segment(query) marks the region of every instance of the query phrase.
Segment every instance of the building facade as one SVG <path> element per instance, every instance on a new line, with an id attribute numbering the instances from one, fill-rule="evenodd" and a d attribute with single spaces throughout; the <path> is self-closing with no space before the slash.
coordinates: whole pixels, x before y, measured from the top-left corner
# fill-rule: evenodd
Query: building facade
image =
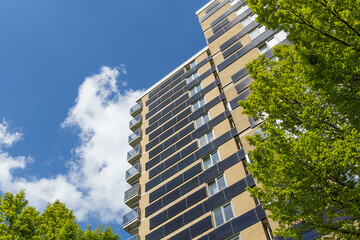
<path id="1" fill-rule="evenodd" d="M 245 187 L 254 187 L 256 183 L 246 168 L 246 162 L 252 163 L 248 153 L 251 148 L 246 141 L 246 136 L 252 135 L 258 130 L 258 123 L 244 115 L 237 101 L 244 100 L 251 93 L 248 87 L 252 80 L 249 76 L 245 66 L 250 61 L 263 54 L 271 58 L 273 46 L 287 41 L 285 33 L 268 30 L 254 21 L 256 17 L 242 0 L 213 0 L 196 12 L 208 45 L 157 83 L 138 99 L 136 104 L 130 111 L 134 119 L 129 123 L 133 133 L 129 138 L 129 143 L 133 148 L 127 155 L 128 162 L 133 166 L 126 172 L 126 181 L 132 186 L 125 193 L 125 202 L 132 210 L 123 217 L 123 228 L 133 236 L 131 239 L 151 240 L 162 239 L 190 239 L 213 240 L 219 239 L 264 240 L 274 239 L 271 229 L 277 226 L 267 218 L 258 200 L 250 196 Z"/>

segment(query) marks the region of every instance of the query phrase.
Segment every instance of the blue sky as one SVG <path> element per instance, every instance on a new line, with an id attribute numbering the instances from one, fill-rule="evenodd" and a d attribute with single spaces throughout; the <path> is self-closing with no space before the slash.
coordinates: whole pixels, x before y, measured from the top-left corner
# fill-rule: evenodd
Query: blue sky
<path id="1" fill-rule="evenodd" d="M 124 180 L 124 171 L 131 166 L 126 163 L 127 137 L 130 133 L 127 128 L 130 117 L 128 109 L 133 105 L 136 97 L 206 45 L 195 11 L 206 4 L 209 0 L 193 0 L 171 1 L 167 0 L 147 1 L 101 0 L 0 0 L 0 191 L 17 191 L 24 188 L 30 203 L 40 209 L 48 202 L 59 198 L 75 211 L 81 223 L 111 225 L 125 240 L 128 236 L 120 228 L 122 214 L 128 210 L 123 203 L 123 193 L 128 187 Z"/>

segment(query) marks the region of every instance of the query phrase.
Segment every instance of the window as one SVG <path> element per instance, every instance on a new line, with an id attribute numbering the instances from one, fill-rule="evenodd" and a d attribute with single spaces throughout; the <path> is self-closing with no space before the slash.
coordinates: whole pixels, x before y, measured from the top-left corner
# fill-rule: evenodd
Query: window
<path id="1" fill-rule="evenodd" d="M 266 53 L 269 49 L 270 49 L 266 43 L 263 44 L 258 47 L 258 50 L 261 55 L 262 54 Z"/>
<path id="2" fill-rule="evenodd" d="M 270 49 L 277 45 L 278 44 L 282 41 L 286 39 L 287 34 L 283 31 L 280 31 L 271 38 L 264 43 L 258 47 L 260 54 L 262 54 L 266 52 Z"/>
<path id="3" fill-rule="evenodd" d="M 228 239 L 229 240 L 241 240 L 241 238 L 240 234 L 238 234 Z"/>
<path id="4" fill-rule="evenodd" d="M 201 84 L 199 84 L 189 90 L 190 96 L 191 97 L 195 95 L 195 94 L 201 90 L 202 90 L 202 88 Z"/>
<path id="5" fill-rule="evenodd" d="M 231 6 L 233 6 L 241 0 L 231 0 L 230 3 Z"/>
<path id="6" fill-rule="evenodd" d="M 207 144 L 214 140 L 214 135 L 212 131 L 202 136 L 198 139 L 199 143 L 199 147 L 201 148 Z"/>
<path id="7" fill-rule="evenodd" d="M 195 124 L 196 128 L 198 128 L 209 121 L 210 119 L 209 113 L 206 113 L 206 114 L 200 117 L 195 120 Z"/>
<path id="8" fill-rule="evenodd" d="M 203 163 L 204 167 L 205 170 L 209 168 L 214 165 L 220 161 L 220 157 L 219 156 L 218 151 L 215 152 L 211 154 L 207 157 L 203 159 Z"/>
<path id="9" fill-rule="evenodd" d="M 215 223 L 215 227 L 218 227 L 228 221 L 234 217 L 234 215 L 231 203 L 229 203 L 221 207 L 214 211 L 213 210 L 213 215 Z"/>
<path id="10" fill-rule="evenodd" d="M 261 34 L 266 31 L 265 26 L 260 26 L 258 27 L 251 32 L 249 33 L 250 37 L 252 40 L 259 36 Z"/>
<path id="11" fill-rule="evenodd" d="M 194 73 L 187 78 L 187 83 L 189 83 L 196 79 L 199 75 L 198 71 Z"/>
<path id="12" fill-rule="evenodd" d="M 244 5 L 243 5 L 235 10 L 235 14 L 238 16 L 244 12 L 249 8 L 245 3 Z"/>
<path id="13" fill-rule="evenodd" d="M 254 21 L 255 21 L 255 20 L 257 16 L 256 14 L 253 14 L 247 17 L 242 21 L 241 22 L 244 27 L 248 26 L 248 25 Z"/>
<path id="14" fill-rule="evenodd" d="M 185 66 L 186 71 L 188 71 L 195 66 L 196 66 L 196 61 L 195 60 L 189 63 L 189 64 Z"/>
<path id="15" fill-rule="evenodd" d="M 208 183 L 208 190 L 209 196 L 211 196 L 215 194 L 220 191 L 226 187 L 226 184 L 224 175 L 222 175 L 216 178 L 212 181 Z"/>
<path id="16" fill-rule="evenodd" d="M 202 98 L 200 99 L 194 103 L 192 105 L 193 111 L 196 111 L 197 110 L 204 105 L 205 105 L 206 101 L 205 103 L 205 98 Z"/>

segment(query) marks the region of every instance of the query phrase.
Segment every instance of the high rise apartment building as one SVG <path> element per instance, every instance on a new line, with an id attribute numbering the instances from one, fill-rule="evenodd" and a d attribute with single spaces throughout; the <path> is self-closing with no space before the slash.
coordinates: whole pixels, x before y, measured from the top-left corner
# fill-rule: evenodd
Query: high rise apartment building
<path id="1" fill-rule="evenodd" d="M 132 210 L 123 217 L 123 228 L 133 236 L 130 240 L 137 239 L 145 240 L 168 239 L 179 240 L 183 239 L 220 240 L 226 239 L 257 240 L 273 239 L 271 231 L 275 224 L 268 219 L 258 200 L 253 198 L 245 189 L 256 184 L 246 168 L 246 162 L 252 162 L 247 153 L 251 148 L 246 140 L 246 136 L 252 135 L 258 130 L 256 122 L 244 115 L 237 101 L 244 100 L 250 93 L 248 86 L 252 80 L 249 76 L 245 66 L 250 61 L 257 58 L 263 53 L 268 57 L 272 57 L 272 47 L 286 41 L 286 33 L 268 30 L 254 21 L 256 17 L 242 0 L 212 0 L 196 13 L 198 17 L 208 45 L 157 83 L 138 99 L 137 103 L 130 111 L 134 119 L 129 123 L 133 133 L 129 138 L 129 143 L 133 148 L 128 154 L 127 159 L 132 166 L 126 173 L 126 180 L 132 187 L 125 192 L 125 202 Z"/>

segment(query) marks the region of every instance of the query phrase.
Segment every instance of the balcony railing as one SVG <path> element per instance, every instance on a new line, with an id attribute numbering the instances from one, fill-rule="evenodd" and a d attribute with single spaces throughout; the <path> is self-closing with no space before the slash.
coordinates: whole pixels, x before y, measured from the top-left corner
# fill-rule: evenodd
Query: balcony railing
<path id="1" fill-rule="evenodd" d="M 138 103 L 131 108 L 130 110 L 130 114 L 133 115 L 137 112 L 142 108 L 142 105 L 140 101 L 139 103 Z"/>
<path id="2" fill-rule="evenodd" d="M 140 239 L 139 235 L 135 235 L 131 237 L 126 240 L 140 240 Z"/>
<path id="3" fill-rule="evenodd" d="M 128 141 L 128 142 L 130 145 L 135 143 L 136 140 L 140 139 L 141 135 L 141 133 L 140 128 L 138 129 L 133 133 L 129 136 Z"/>
<path id="4" fill-rule="evenodd" d="M 129 122 L 129 128 L 132 129 L 138 125 L 141 121 L 141 114 L 138 115 L 133 119 Z"/>
<path id="5" fill-rule="evenodd" d="M 125 192 L 124 197 L 124 202 L 127 203 L 131 200 L 132 200 L 136 197 L 140 196 L 140 186 L 141 185 L 137 184 L 135 185 Z"/>
<path id="6" fill-rule="evenodd" d="M 128 170 L 126 172 L 126 181 L 128 181 L 133 178 L 140 173 L 140 164 L 138 163 L 132 167 Z"/>
<path id="7" fill-rule="evenodd" d="M 123 216 L 123 223 L 122 225 L 124 229 L 129 227 L 133 224 L 137 222 L 139 222 L 140 218 L 139 217 L 139 208 L 137 207 L 135 208 Z"/>
<path id="8" fill-rule="evenodd" d="M 130 163 L 134 160 L 138 158 L 141 154 L 141 149 L 140 144 L 137 144 L 132 150 L 128 152 L 127 157 L 128 162 L 130 162 Z"/>

